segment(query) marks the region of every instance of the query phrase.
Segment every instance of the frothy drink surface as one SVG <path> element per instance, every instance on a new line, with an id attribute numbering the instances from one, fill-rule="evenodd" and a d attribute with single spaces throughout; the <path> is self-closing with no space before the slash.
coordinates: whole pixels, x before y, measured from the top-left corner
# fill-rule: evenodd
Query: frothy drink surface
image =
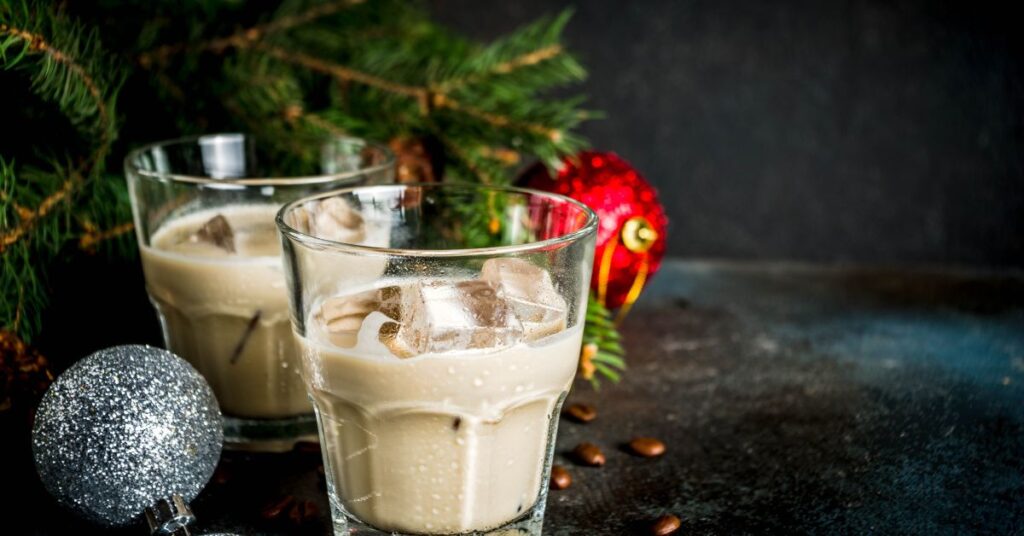
<path id="1" fill-rule="evenodd" d="M 578 325 L 565 330 L 565 304 L 558 295 L 537 296 L 535 291 L 551 290 L 549 279 L 531 278 L 529 294 L 488 279 L 490 260 L 480 279 L 379 283 L 376 289 L 327 298 L 312 307 L 303 339 L 305 373 L 317 405 L 332 501 L 360 520 L 381 529 L 421 534 L 456 533 L 496 528 L 519 517 L 534 505 L 545 487 L 544 466 L 557 423 L 552 417 L 569 389 L 577 364 L 583 329 Z"/>
<path id="2" fill-rule="evenodd" d="M 227 415 L 250 418 L 276 418 L 311 412 L 311 407 L 299 372 L 300 360 L 289 319 L 287 295 L 280 257 L 281 248 L 274 221 L 278 207 L 273 205 L 237 205 L 189 214 L 166 223 L 152 236 L 151 245 L 140 248 L 149 295 L 160 313 L 169 349 L 188 360 L 211 384 L 223 412 Z"/>

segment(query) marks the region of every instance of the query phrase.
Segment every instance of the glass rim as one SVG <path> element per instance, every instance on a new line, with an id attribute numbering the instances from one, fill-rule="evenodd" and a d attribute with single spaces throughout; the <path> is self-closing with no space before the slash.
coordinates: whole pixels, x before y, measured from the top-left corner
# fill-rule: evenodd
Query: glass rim
<path id="1" fill-rule="evenodd" d="M 326 246 L 341 252 L 402 257 L 461 257 L 523 253 L 575 242 L 592 233 L 596 233 L 598 226 L 598 217 L 595 211 L 578 200 L 560 194 L 529 188 L 476 184 L 441 182 L 356 186 L 347 187 L 320 193 L 291 201 L 282 206 L 274 218 L 281 235 L 306 246 L 313 245 Z M 469 248 L 437 249 L 398 248 L 363 245 L 321 238 L 299 231 L 284 221 L 285 214 L 300 205 L 310 201 L 342 195 L 357 191 L 368 191 L 403 190 L 417 187 L 456 190 L 481 190 L 523 194 L 566 202 L 581 210 L 587 218 L 580 228 L 560 236 L 522 244 Z"/>
<path id="2" fill-rule="evenodd" d="M 145 153 L 157 148 L 193 144 L 204 138 L 231 138 L 235 137 L 250 138 L 254 135 L 246 132 L 220 132 L 218 133 L 191 135 L 149 143 L 130 151 L 124 158 L 124 166 L 127 171 L 150 179 L 163 180 L 194 184 L 229 184 L 234 185 L 275 186 L 323 184 L 355 177 L 364 174 L 378 172 L 394 166 L 396 162 L 396 156 L 391 149 L 382 143 L 355 136 L 337 135 L 326 135 L 320 139 L 325 143 L 332 140 L 359 140 L 367 146 L 379 151 L 386 157 L 382 163 L 353 170 L 330 174 L 262 177 L 217 178 L 169 172 L 159 172 L 143 169 L 136 163 L 138 158 Z"/>

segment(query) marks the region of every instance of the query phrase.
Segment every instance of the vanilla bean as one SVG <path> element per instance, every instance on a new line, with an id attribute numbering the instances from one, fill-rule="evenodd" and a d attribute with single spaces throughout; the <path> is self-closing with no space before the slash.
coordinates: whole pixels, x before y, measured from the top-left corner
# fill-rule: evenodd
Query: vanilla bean
<path id="1" fill-rule="evenodd" d="M 257 324 L 261 317 L 261 311 L 257 310 L 248 323 L 245 330 L 237 344 L 230 358 L 230 364 L 235 364 L 240 357 L 248 341 L 255 329 Z"/>

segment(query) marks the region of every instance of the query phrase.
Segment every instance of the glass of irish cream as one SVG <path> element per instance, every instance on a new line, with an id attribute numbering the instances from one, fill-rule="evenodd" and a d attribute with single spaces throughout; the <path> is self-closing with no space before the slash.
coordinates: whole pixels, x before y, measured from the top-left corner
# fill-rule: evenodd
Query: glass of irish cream
<path id="1" fill-rule="evenodd" d="M 394 174 L 394 158 L 386 148 L 360 139 L 339 137 L 295 141 L 293 152 L 278 153 L 248 134 L 219 134 L 180 139 L 147 146 L 128 154 L 125 165 L 147 291 L 157 311 L 167 348 L 189 361 L 211 384 L 224 415 L 225 439 L 229 446 L 259 450 L 287 450 L 300 437 L 317 437 L 312 410 L 300 373 L 300 355 L 291 327 L 280 240 L 274 220 L 279 207 L 295 199 L 349 185 L 392 182 Z M 354 212 L 348 218 L 317 222 L 327 237 L 386 247 L 390 230 L 365 223 Z M 363 268 L 382 276 L 385 262 Z"/>
<path id="2" fill-rule="evenodd" d="M 532 190 L 447 183 L 441 184 L 358 187 L 313 196 L 286 204 L 276 217 L 282 236 L 294 328 L 302 351 L 303 375 L 316 410 L 335 535 L 540 534 L 559 412 L 577 369 L 598 218 L 588 207 L 566 197 Z M 335 238 L 320 222 L 351 218 L 391 230 L 387 247 Z"/>

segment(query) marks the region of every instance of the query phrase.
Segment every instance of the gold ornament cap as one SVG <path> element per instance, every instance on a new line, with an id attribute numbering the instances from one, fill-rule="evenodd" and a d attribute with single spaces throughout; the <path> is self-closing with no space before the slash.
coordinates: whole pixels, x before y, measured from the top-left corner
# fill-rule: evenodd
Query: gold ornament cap
<path id="1" fill-rule="evenodd" d="M 621 232 L 621 237 L 623 245 L 629 250 L 635 253 L 643 253 L 650 249 L 658 239 L 659 235 L 647 219 L 641 216 L 634 216 L 626 221 L 623 225 Z"/>

